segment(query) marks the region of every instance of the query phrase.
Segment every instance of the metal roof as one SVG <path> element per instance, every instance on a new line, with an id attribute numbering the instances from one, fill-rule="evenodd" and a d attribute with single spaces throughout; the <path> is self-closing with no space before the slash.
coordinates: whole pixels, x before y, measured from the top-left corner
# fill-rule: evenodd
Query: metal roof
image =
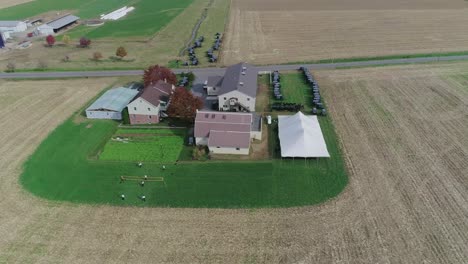
<path id="1" fill-rule="evenodd" d="M 212 130 L 209 137 L 208 144 L 209 147 L 218 147 L 241 148 L 250 148 L 250 132 L 223 131 L 218 131 Z"/>
<path id="2" fill-rule="evenodd" d="M 258 72 L 255 67 L 246 63 L 240 63 L 231 66 L 227 68 L 224 77 L 219 94 L 220 95 L 236 90 L 247 95 L 251 97 L 256 98 L 257 92 L 257 78 Z"/>
<path id="3" fill-rule="evenodd" d="M 100 97 L 89 107 L 88 106 L 87 111 L 100 110 L 107 110 L 112 111 L 121 112 L 134 97 L 137 96 L 138 92 L 136 89 L 130 89 L 122 87 L 119 88 L 115 88 L 107 91 Z"/>
<path id="4" fill-rule="evenodd" d="M 223 131 L 250 132 L 252 123 L 252 113 L 223 112 L 203 111 L 198 111 L 196 115 L 195 122 L 195 129 L 194 133 L 195 137 L 208 137 L 211 130 L 219 131 Z"/>
<path id="5" fill-rule="evenodd" d="M 49 22 L 46 24 L 48 25 L 54 29 L 58 29 L 63 27 L 76 21 L 79 20 L 79 17 L 72 15 L 69 14 Z"/>
<path id="6" fill-rule="evenodd" d="M 20 23 L 23 21 L 0 21 L 0 27 L 15 27 Z"/>

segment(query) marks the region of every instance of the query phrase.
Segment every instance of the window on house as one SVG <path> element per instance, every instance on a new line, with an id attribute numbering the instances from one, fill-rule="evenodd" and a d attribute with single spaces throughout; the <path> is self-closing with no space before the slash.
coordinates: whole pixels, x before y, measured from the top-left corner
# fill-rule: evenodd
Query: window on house
<path id="1" fill-rule="evenodd" d="M 134 108 L 135 112 L 137 109 L 135 106 Z"/>
<path id="2" fill-rule="evenodd" d="M 250 101 L 250 98 L 247 98 L 247 101 Z"/>
<path id="3" fill-rule="evenodd" d="M 216 87 L 213 87 L 213 90 L 216 90 Z"/>
<path id="4" fill-rule="evenodd" d="M 150 107 L 149 109 L 148 107 L 148 111 L 151 111 Z"/>
<path id="5" fill-rule="evenodd" d="M 236 150 L 240 150 L 240 148 L 236 148 Z"/>
<path id="6" fill-rule="evenodd" d="M 220 148 L 220 146 L 217 146 L 217 148 Z"/>
<path id="7" fill-rule="evenodd" d="M 149 118 L 150 119 L 153 117 L 150 115 Z"/>
<path id="8" fill-rule="evenodd" d="M 224 100 L 227 100 L 226 96 L 225 98 L 224 96 Z"/>

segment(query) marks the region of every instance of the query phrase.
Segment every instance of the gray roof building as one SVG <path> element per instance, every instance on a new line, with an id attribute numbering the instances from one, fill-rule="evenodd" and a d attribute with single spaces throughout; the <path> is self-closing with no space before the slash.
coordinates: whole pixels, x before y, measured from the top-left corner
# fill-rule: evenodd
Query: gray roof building
<path id="1" fill-rule="evenodd" d="M 0 27 L 15 27 L 19 25 L 21 23 L 25 23 L 21 21 L 0 21 Z"/>
<path id="2" fill-rule="evenodd" d="M 47 23 L 47 25 L 53 28 L 54 30 L 55 31 L 74 23 L 80 19 L 79 17 L 69 14 L 54 20 Z"/>
<path id="3" fill-rule="evenodd" d="M 227 68 L 220 87 L 219 95 L 227 93 L 236 90 L 251 97 L 256 98 L 257 92 L 257 76 L 258 72 L 255 67 L 249 64 L 245 63 L 238 63 Z M 216 81 L 213 78 L 212 81 Z"/>
<path id="4" fill-rule="evenodd" d="M 91 105 L 87 109 L 87 111 L 106 111 L 121 112 L 134 97 L 137 96 L 138 92 L 136 89 L 131 89 L 120 87 L 121 88 L 116 88 L 108 90 Z"/>

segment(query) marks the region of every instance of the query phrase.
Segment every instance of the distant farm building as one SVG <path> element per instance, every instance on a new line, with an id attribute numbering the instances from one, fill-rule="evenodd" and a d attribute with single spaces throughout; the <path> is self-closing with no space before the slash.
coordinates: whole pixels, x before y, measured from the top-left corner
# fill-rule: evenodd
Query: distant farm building
<path id="1" fill-rule="evenodd" d="M 5 46 L 5 39 L 2 32 L 0 32 L 0 48 L 4 48 Z"/>
<path id="2" fill-rule="evenodd" d="M 137 96 L 139 90 L 120 87 L 109 90 L 96 100 L 91 106 L 86 109 L 86 114 L 87 118 L 94 119 L 105 119 L 122 120 L 122 111 L 128 104 L 132 100 Z"/>
<path id="3" fill-rule="evenodd" d="M 156 84 L 145 88 L 141 94 L 130 103 L 128 105 L 128 110 L 130 122 L 132 124 L 148 124 L 159 123 L 160 119 L 160 116 L 165 116 L 164 111 L 165 112 L 169 104 L 170 97 L 174 90 L 175 86 L 171 84 L 167 83 L 163 81 L 158 81 Z"/>
<path id="4" fill-rule="evenodd" d="M 64 16 L 63 16 L 47 23 L 36 28 L 36 31 L 35 31 L 37 35 L 48 35 L 55 34 L 62 30 L 75 24 L 80 18 L 76 16 L 69 14 Z"/>
<path id="5" fill-rule="evenodd" d="M 228 67 L 224 76 L 213 76 L 209 77 L 205 84 L 204 88 L 209 96 L 218 96 L 219 110 L 222 111 L 240 111 L 247 112 L 254 111 L 255 107 L 257 92 L 257 77 L 258 73 L 254 66 L 244 63 L 240 63 Z"/>
<path id="6" fill-rule="evenodd" d="M 14 33 L 19 32 L 23 32 L 27 30 L 27 25 L 25 22 L 19 21 L 0 21 L 0 31 L 3 32 L 9 32 Z"/>
<path id="7" fill-rule="evenodd" d="M 326 145 L 318 120 L 317 116 L 307 116 L 300 112 L 291 116 L 278 116 L 279 136 L 282 157 L 300 157 L 304 158 L 319 157 L 330 157 Z"/>
<path id="8" fill-rule="evenodd" d="M 261 140 L 262 132 L 262 121 L 260 117 L 250 113 L 219 112 L 205 111 L 198 111 L 195 120 L 195 129 L 194 133 L 197 145 L 207 145 L 211 153 L 220 154 L 229 154 L 248 155 L 249 153 L 251 141 L 253 139 Z"/>

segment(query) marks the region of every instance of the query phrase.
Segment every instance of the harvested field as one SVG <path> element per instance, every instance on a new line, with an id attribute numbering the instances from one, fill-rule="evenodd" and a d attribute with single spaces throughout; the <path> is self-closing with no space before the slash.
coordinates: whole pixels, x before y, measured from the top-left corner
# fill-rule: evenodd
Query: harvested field
<path id="1" fill-rule="evenodd" d="M 350 183 L 345 192 L 336 199 L 319 206 L 286 209 L 242 210 L 144 208 L 72 205 L 40 200 L 21 190 L 17 183 L 21 164 L 52 128 L 62 120 L 82 103 L 81 98 L 75 97 L 67 103 L 71 106 L 64 112 L 60 103 L 50 119 L 28 116 L 33 114 L 43 116 L 51 111 L 50 104 L 37 101 L 35 96 L 55 96 L 59 91 L 43 89 L 22 99 L 22 103 L 34 105 L 27 110 L 16 112 L 17 120 L 8 119 L 5 114 L 0 117 L 1 122 L 15 132 L 0 138 L 1 165 L 0 177 L 1 181 L 0 262 L 11 263 L 151 263 L 440 263 L 464 263 L 468 256 L 465 246 L 468 242 L 467 172 L 468 148 L 467 139 L 468 63 L 388 67 L 316 72 L 338 132 L 342 139 L 350 170 Z M 6 89 L 3 84 L 0 89 L 1 98 L 23 96 L 20 89 Z M 5 100 L 0 99 L 2 109 L 8 106 Z"/>
<path id="2" fill-rule="evenodd" d="M 408 1 L 375 1 L 369 0 L 349 1 L 337 0 L 327 1 L 323 0 L 265 1 L 233 0 L 229 24 L 225 40 L 223 54 L 223 63 L 227 65 L 243 61 L 260 64 L 312 61 L 327 59 L 357 58 L 413 54 L 443 53 L 467 50 L 468 36 L 463 33 L 468 22 L 468 2 L 455 0 L 441 1 L 426 1 L 422 0 Z"/>
<path id="3" fill-rule="evenodd" d="M 0 9 L 9 7 L 25 3 L 33 1 L 34 0 L 2 0 L 0 3 Z"/>

